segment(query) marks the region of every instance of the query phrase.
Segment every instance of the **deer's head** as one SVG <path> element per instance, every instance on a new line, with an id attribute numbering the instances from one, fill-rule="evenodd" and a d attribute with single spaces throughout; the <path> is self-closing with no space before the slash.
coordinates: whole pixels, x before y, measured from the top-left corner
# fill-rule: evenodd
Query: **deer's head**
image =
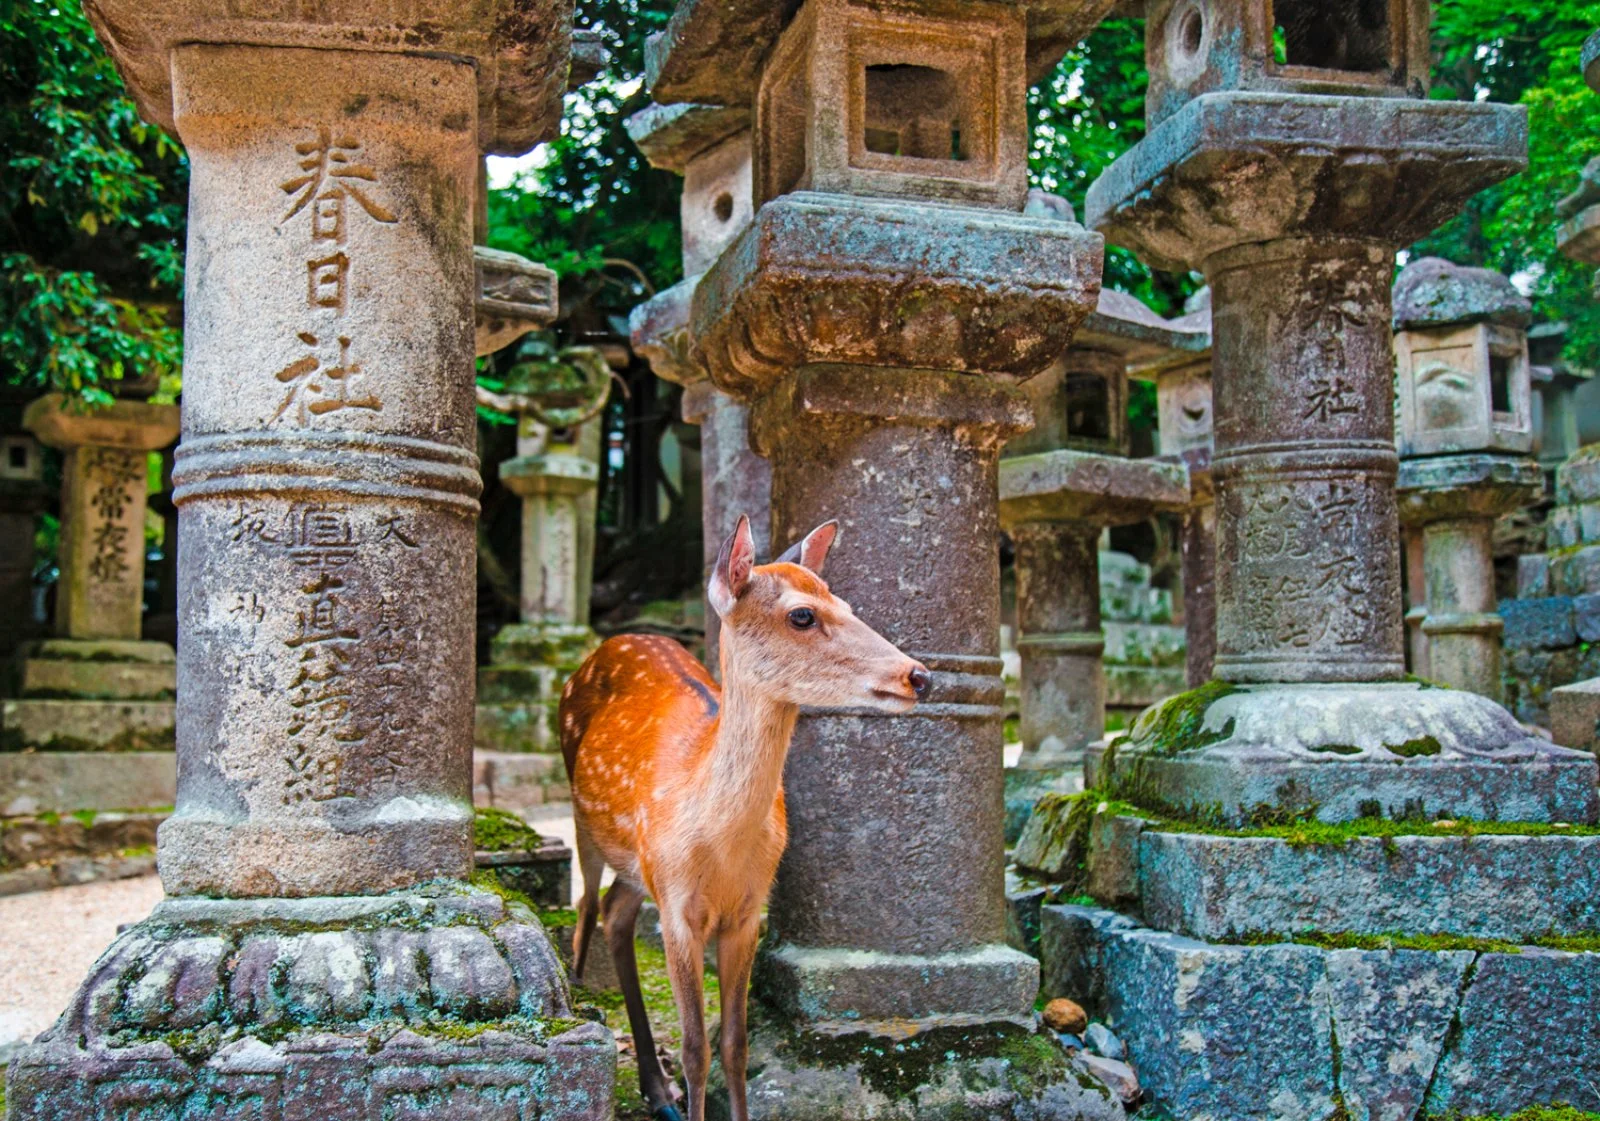
<path id="1" fill-rule="evenodd" d="M 710 580 L 707 597 L 720 618 L 724 683 L 736 680 L 787 703 L 824 707 L 866 707 L 893 713 L 907 712 L 932 684 L 929 672 L 856 617 L 849 604 L 832 594 L 821 576 L 825 558 L 838 533 L 837 521 L 821 525 L 771 564 L 756 566 L 748 519 L 741 516 L 737 527 L 722 546 Z"/>

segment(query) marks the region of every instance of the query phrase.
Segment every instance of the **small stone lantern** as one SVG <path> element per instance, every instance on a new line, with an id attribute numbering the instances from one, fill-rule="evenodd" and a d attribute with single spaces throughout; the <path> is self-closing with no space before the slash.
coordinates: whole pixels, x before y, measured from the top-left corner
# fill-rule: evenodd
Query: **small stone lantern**
<path id="1" fill-rule="evenodd" d="M 1197 95 L 1221 89 L 1314 94 L 1368 93 L 1383 96 L 1420 96 L 1425 89 L 1430 58 L 1429 30 L 1431 17 L 1429 0 L 1153 0 L 1146 10 L 1147 124 L 1152 128 Z"/>
<path id="2" fill-rule="evenodd" d="M 1406 285 L 1396 289 L 1395 342 L 1400 410 L 1399 448 L 1403 457 L 1477 451 L 1522 454 L 1532 451 L 1531 388 L 1527 338 L 1530 307 L 1505 278 L 1489 270 L 1461 268 L 1436 257 L 1413 262 L 1405 271 Z"/>

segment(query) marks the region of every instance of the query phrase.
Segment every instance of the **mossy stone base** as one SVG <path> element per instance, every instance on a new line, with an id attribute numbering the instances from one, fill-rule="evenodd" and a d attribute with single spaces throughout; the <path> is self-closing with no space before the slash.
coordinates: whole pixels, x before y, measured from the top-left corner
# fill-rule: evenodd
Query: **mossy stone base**
<path id="1" fill-rule="evenodd" d="M 126 701 L 24 698 L 0 702 L 0 752 L 121 752 L 174 751 L 176 704 L 170 700 L 144 700 Z"/>
<path id="2" fill-rule="evenodd" d="M 502 628 L 490 641 L 492 665 L 534 664 L 555 667 L 570 673 L 599 645 L 600 639 L 590 627 L 555 624 L 519 623 Z"/>
<path id="3" fill-rule="evenodd" d="M 1110 1090 L 1083 1069 L 1049 1032 L 1007 1021 L 983 1024 L 907 1025 L 915 1030 L 892 1037 L 863 1031 L 836 1035 L 791 1030 L 769 1014 L 752 1009 L 747 1103 L 753 1121 L 978 1121 L 1122 1121 L 1126 1112 Z M 715 1121 L 729 1117 L 719 1063 L 715 1063 L 707 1113 Z"/>
<path id="4" fill-rule="evenodd" d="M 1525 732 L 1504 708 L 1476 694 L 1412 683 L 1321 685 L 1231 685 L 1217 681 L 1151 707 L 1126 736 L 1086 751 L 1086 782 L 1134 802 L 1234 826 L 1307 816 L 1330 823 L 1367 817 L 1439 817 L 1588 824 L 1600 817 L 1594 756 L 1558 747 Z"/>
<path id="5" fill-rule="evenodd" d="M 315 1117 L 325 1121 L 387 1121 L 434 1116 L 473 1121 L 519 1117 L 611 1121 L 616 1047 L 604 1026 L 574 1019 L 562 971 L 541 925 L 527 908 L 460 883 L 444 881 L 403 892 L 373 897 L 244 900 L 169 898 L 147 919 L 124 932 L 95 966 L 57 1025 L 12 1060 L 7 1096 L 12 1121 L 126 1121 L 187 1121 L 200 1117 Z"/>
<path id="6" fill-rule="evenodd" d="M 1050 767 L 1030 768 L 1022 765 L 1007 768 L 1005 772 L 1005 838 L 1008 847 L 1015 844 L 1035 806 L 1044 795 L 1052 793 L 1073 793 L 1083 789 L 1082 762 Z"/>

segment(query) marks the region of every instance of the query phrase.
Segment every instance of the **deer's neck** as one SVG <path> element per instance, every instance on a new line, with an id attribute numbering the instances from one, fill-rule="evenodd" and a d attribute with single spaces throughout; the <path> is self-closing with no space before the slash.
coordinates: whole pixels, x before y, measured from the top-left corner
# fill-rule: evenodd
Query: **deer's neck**
<path id="1" fill-rule="evenodd" d="M 721 705 L 710 752 L 704 757 L 701 789 L 705 797 L 731 819 L 746 823 L 765 819 L 780 788 L 785 759 L 798 715 L 798 707 L 775 699 L 740 675 L 734 658 L 724 656 Z"/>

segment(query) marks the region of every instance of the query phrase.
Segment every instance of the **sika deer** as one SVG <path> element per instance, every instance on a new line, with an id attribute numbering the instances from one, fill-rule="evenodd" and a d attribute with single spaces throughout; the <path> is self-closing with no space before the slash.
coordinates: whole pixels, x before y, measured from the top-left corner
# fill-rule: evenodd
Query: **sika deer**
<path id="1" fill-rule="evenodd" d="M 634 921 L 647 894 L 658 903 L 670 980 L 680 1019 L 690 1121 L 702 1121 L 710 1058 L 701 983 L 706 941 L 716 938 L 722 1019 L 721 1052 L 733 1121 L 745 1121 L 746 999 L 761 913 L 787 839 L 781 774 L 800 705 L 864 707 L 894 713 L 907 712 L 930 685 L 929 672 L 863 623 L 818 577 L 838 526 L 828 521 L 772 564 L 756 567 L 748 520 L 742 517 L 714 566 L 707 597 L 722 621 L 720 688 L 696 659 L 667 637 L 619 636 L 606 641 L 571 678 L 562 695 L 559 717 L 562 747 L 572 789 L 583 890 L 574 942 L 574 973 L 582 977 L 599 909 L 598 888 L 606 864 L 617 872 L 604 901 L 604 933 L 623 992 L 639 1064 L 642 1091 L 655 1117 L 679 1121 L 678 1092 L 658 1060 L 639 986 L 634 950 Z"/>

